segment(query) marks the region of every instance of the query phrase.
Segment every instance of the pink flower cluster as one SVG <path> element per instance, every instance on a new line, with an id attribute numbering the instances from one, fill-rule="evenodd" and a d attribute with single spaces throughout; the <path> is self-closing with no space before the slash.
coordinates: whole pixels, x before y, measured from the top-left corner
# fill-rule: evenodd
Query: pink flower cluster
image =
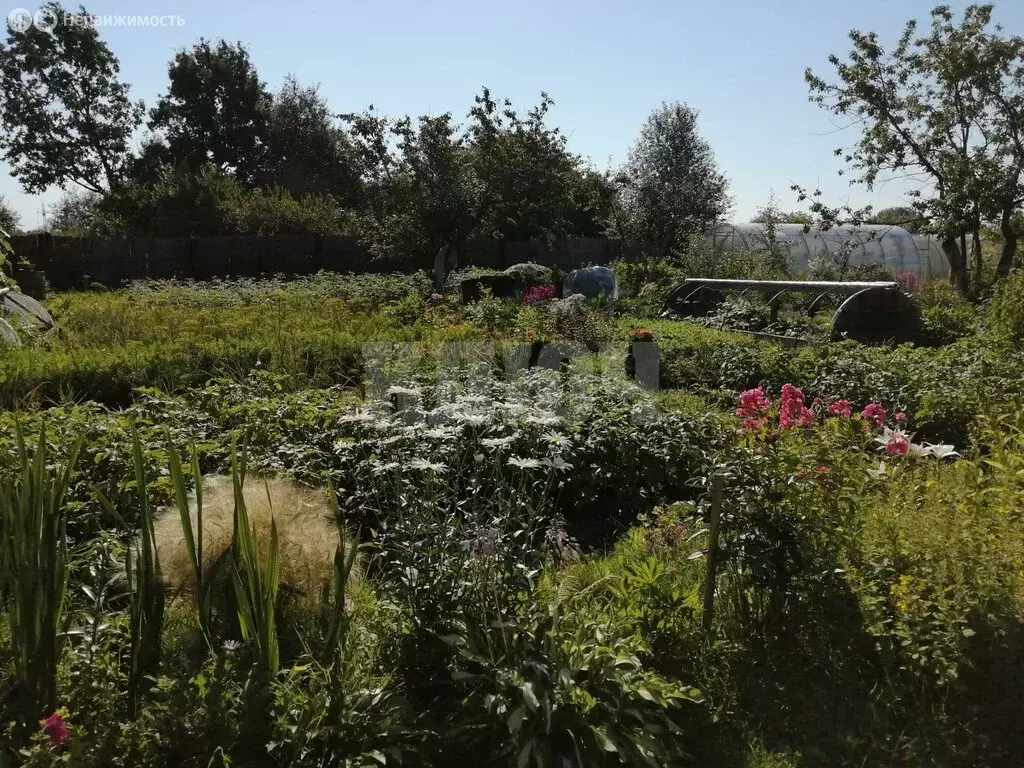
<path id="1" fill-rule="evenodd" d="M 767 398 L 762 385 L 756 388 L 744 391 L 740 396 L 740 407 L 736 410 L 736 414 L 742 417 L 743 428 L 747 430 L 757 430 L 763 427 L 767 422 L 766 414 L 771 409 L 771 401 Z"/>
<path id="2" fill-rule="evenodd" d="M 827 410 L 829 414 L 845 418 L 851 418 L 852 414 L 852 410 L 851 403 L 847 400 L 837 400 L 828 405 Z"/>
<path id="3" fill-rule="evenodd" d="M 864 407 L 860 415 L 869 422 L 873 422 L 876 426 L 880 427 L 884 425 L 887 416 L 885 408 L 880 403 L 874 402 Z"/>
<path id="4" fill-rule="evenodd" d="M 884 451 L 889 454 L 903 455 L 909 451 L 910 445 L 909 439 L 902 432 L 894 431 L 890 435 L 884 447 Z"/>
<path id="5" fill-rule="evenodd" d="M 787 429 L 796 426 L 805 426 L 811 424 L 815 420 L 814 412 L 806 406 L 803 391 L 791 384 L 786 384 L 782 386 L 781 399 L 781 404 L 779 416 L 779 425 L 781 429 Z"/>
<path id="6" fill-rule="evenodd" d="M 778 413 L 778 425 L 780 429 L 789 429 L 793 427 L 804 427 L 814 422 L 814 412 L 809 409 L 804 401 L 804 391 L 792 384 L 782 384 L 782 403 Z"/>
<path id="7" fill-rule="evenodd" d="M 52 743 L 58 745 L 67 740 L 70 734 L 61 714 L 56 712 L 47 717 L 43 724 L 43 731 L 50 739 Z"/>
<path id="8" fill-rule="evenodd" d="M 532 305 L 542 303 L 550 300 L 555 297 L 555 285 L 538 285 L 528 290 L 523 299 L 523 304 Z"/>

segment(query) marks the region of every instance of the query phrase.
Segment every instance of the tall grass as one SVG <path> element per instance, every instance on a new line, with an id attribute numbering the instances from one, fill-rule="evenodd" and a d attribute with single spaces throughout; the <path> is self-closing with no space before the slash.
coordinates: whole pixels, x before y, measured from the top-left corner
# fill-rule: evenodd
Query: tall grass
<path id="1" fill-rule="evenodd" d="M 272 521 L 266 561 L 261 567 L 256 530 L 249 520 L 243 490 L 245 480 L 246 458 L 244 447 L 239 460 L 237 446 L 232 446 L 231 467 L 235 496 L 234 538 L 232 545 L 232 576 L 239 626 L 244 641 L 252 645 L 264 673 L 270 678 L 276 676 L 279 666 L 279 646 L 276 621 L 276 598 L 279 584 L 278 535 L 276 523 Z"/>
<path id="2" fill-rule="evenodd" d="M 23 727 L 33 724 L 56 708 L 56 677 L 62 649 L 68 581 L 68 548 L 63 503 L 80 445 L 73 446 L 63 467 L 52 468 L 47 461 L 45 428 L 41 429 L 34 452 L 29 453 L 20 426 L 16 422 L 15 431 L 20 470 L 16 477 L 9 477 L 0 484 L 0 600 L 7 617 L 16 694 L 15 700 L 20 699 L 17 715 Z"/>

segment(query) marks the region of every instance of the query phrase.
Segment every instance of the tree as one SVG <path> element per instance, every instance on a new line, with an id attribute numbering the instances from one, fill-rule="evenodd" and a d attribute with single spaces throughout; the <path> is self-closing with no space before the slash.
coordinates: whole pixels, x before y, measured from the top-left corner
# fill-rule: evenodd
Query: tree
<path id="1" fill-rule="evenodd" d="M 16 233 L 19 228 L 20 217 L 10 204 L 6 201 L 4 197 L 0 195 L 0 230 L 10 235 Z"/>
<path id="2" fill-rule="evenodd" d="M 810 213 L 803 211 L 785 211 L 777 209 L 771 212 L 778 224 L 785 224 L 789 223 L 796 224 L 802 224 L 806 226 L 811 226 L 814 222 L 814 218 Z M 751 220 L 751 223 L 766 223 L 768 214 L 764 210 L 760 209 Z"/>
<path id="3" fill-rule="evenodd" d="M 295 197 L 311 194 L 329 194 L 353 207 L 359 200 L 360 184 L 355 150 L 343 129 L 338 124 L 317 86 L 301 86 L 294 76 L 288 75 L 280 91 L 272 96 L 267 117 L 266 160 L 256 182 L 262 185 L 282 187 Z"/>
<path id="4" fill-rule="evenodd" d="M 49 31 L 34 24 L 24 31 L 10 30 L 0 52 L 0 147 L 15 176 L 27 193 L 36 193 L 73 183 L 98 194 L 119 185 L 129 154 L 129 141 L 142 116 L 143 104 L 129 99 L 129 86 L 119 81 L 119 62 L 91 24 L 59 24 Z M 60 19 L 67 13 L 58 2 L 48 2 L 42 8 Z"/>
<path id="5" fill-rule="evenodd" d="M 231 44 L 221 40 L 215 45 L 202 38 L 191 50 L 178 52 L 168 66 L 169 88 L 150 112 L 149 129 L 163 136 L 174 164 L 196 169 L 206 163 L 212 163 L 224 172 L 230 173 L 244 183 L 251 183 L 258 175 L 264 163 L 267 140 L 267 124 L 271 98 L 257 74 L 246 49 L 241 43 Z"/>
<path id="6" fill-rule="evenodd" d="M 45 228 L 50 232 L 68 235 L 104 235 L 109 233 L 104 226 L 104 217 L 101 209 L 102 195 L 85 191 L 77 192 L 71 191 L 64 194 L 60 200 L 45 212 Z"/>
<path id="7" fill-rule="evenodd" d="M 967 236 L 971 237 L 977 280 L 981 275 L 981 243 L 979 233 L 985 220 L 994 216 L 1007 220 L 1001 271 L 1009 271 L 1017 241 L 1009 220 L 1024 196 L 1020 177 L 1024 162 L 1024 94 L 1024 42 L 1019 38 L 1005 38 L 988 31 L 992 8 L 989 4 L 968 6 L 958 26 L 946 5 L 934 8 L 930 35 L 916 38 L 916 21 L 909 21 L 893 50 L 885 51 L 875 34 L 852 30 L 850 36 L 853 46 L 845 61 L 834 55 L 829 56 L 837 81 L 828 83 L 808 69 L 805 74 L 813 101 L 860 128 L 860 138 L 852 148 L 836 150 L 859 174 L 859 180 L 871 190 L 879 179 L 900 177 L 917 181 L 922 188 L 911 192 L 918 217 L 927 222 L 927 230 L 938 234 L 950 265 L 950 280 L 965 294 L 970 288 L 970 266 L 967 253 Z"/>
<path id="8" fill-rule="evenodd" d="M 875 214 L 866 219 L 866 223 L 896 226 L 902 227 L 913 234 L 918 234 L 927 223 L 922 217 L 918 210 L 909 206 L 895 206 L 880 210 Z"/>
<path id="9" fill-rule="evenodd" d="M 617 226 L 623 236 L 642 242 L 655 257 L 662 258 L 684 245 L 684 238 L 691 234 L 704 232 L 731 209 L 727 179 L 718 169 L 711 146 L 698 132 L 698 113 L 684 103 L 664 104 L 650 115 L 618 176 L 621 189 L 617 214 Z"/>
<path id="10" fill-rule="evenodd" d="M 391 119 L 377 115 L 371 109 L 361 114 L 346 116 L 360 165 L 364 194 L 362 235 L 374 252 L 382 256 L 398 251 L 422 267 L 430 264 L 439 248 L 446 246 L 458 247 L 476 227 L 480 193 L 480 185 L 472 167 L 469 154 L 450 113 L 438 116 L 422 116 L 415 123 L 408 117 Z"/>
<path id="11" fill-rule="evenodd" d="M 582 159 L 567 150 L 565 137 L 558 128 L 547 125 L 548 114 L 555 101 L 542 92 L 540 102 L 521 117 L 508 99 L 496 100 L 486 87 L 475 97 L 465 138 L 470 151 L 473 168 L 482 185 L 477 233 L 482 236 L 519 241 L 537 240 L 549 244 L 578 236 L 596 236 L 604 232 L 606 215 L 599 177 L 586 167 Z"/>

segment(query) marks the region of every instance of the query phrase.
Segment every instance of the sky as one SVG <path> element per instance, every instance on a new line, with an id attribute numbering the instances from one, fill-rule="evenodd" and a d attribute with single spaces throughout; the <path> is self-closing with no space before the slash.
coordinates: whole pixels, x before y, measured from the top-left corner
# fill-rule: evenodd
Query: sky
<path id="1" fill-rule="evenodd" d="M 782 209 L 798 208 L 791 184 L 821 189 L 828 203 L 872 204 L 877 209 L 902 202 L 906 189 L 896 181 L 869 192 L 836 173 L 844 166 L 832 150 L 856 140 L 856 133 L 808 100 L 804 68 L 829 75 L 828 54 L 849 51 L 849 29 L 876 30 L 884 43 L 895 41 L 909 17 L 926 24 L 932 2 L 916 0 L 600 0 L 519 0 L 499 3 L 486 0 L 378 0 L 270 3 L 263 0 L 87 0 L 87 11 L 98 15 L 138 14 L 172 16 L 175 23 L 157 27 L 103 26 L 99 33 L 120 60 L 123 79 L 132 85 L 132 96 L 151 105 L 166 88 L 168 60 L 201 37 L 243 42 L 263 80 L 275 91 L 289 72 L 305 84 L 319 84 L 334 112 L 356 112 L 371 104 L 381 113 L 418 115 L 451 112 L 462 121 L 482 85 L 524 110 L 535 104 L 544 90 L 556 101 L 549 116 L 568 136 L 569 148 L 602 170 L 620 165 L 649 113 L 663 102 L 683 101 L 700 112 L 700 127 L 730 183 L 734 221 L 748 221 L 773 193 Z M 26 196 L 0 161 L 0 193 L 18 210 L 25 230 L 42 224 L 41 210 L 61 197 L 59 188 L 38 196 Z M 1010 34 L 1024 34 L 1024 0 L 997 0 L 994 16 Z M 20 6 L 36 11 L 34 0 L 0 0 L 0 13 Z M 949 2 L 960 11 L 967 3 Z"/>

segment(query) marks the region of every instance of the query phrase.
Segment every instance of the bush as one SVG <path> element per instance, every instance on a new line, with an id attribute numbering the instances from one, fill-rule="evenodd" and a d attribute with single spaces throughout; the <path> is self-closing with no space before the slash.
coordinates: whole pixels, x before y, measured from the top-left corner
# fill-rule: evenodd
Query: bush
<path id="1" fill-rule="evenodd" d="M 999 282 L 994 293 L 987 306 L 986 321 L 989 332 L 999 340 L 1016 343 L 1024 339 L 1024 271 L 1018 269 L 1005 279 Z"/>
<path id="2" fill-rule="evenodd" d="M 913 296 L 921 307 L 926 342 L 937 345 L 948 344 L 971 335 L 977 322 L 977 309 L 947 281 L 933 280 L 921 285 Z"/>

